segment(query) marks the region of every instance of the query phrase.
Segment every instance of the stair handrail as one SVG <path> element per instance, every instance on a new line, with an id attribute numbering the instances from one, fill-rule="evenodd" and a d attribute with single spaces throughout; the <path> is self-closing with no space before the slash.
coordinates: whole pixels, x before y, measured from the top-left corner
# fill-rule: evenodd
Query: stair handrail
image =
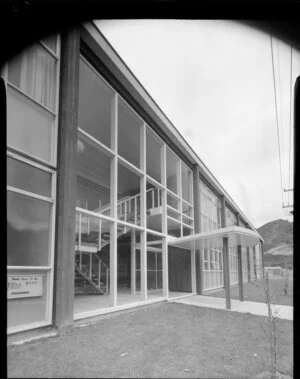
<path id="1" fill-rule="evenodd" d="M 132 196 L 127 196 L 117 201 L 117 207 L 119 207 L 123 204 L 131 202 L 132 200 L 141 196 L 141 194 L 139 193 Z M 155 188 L 153 187 L 147 190 L 146 189 L 146 194 L 150 192 L 154 193 L 153 194 L 152 201 L 152 208 L 154 208 L 155 199 L 154 198 L 154 194 L 155 190 L 157 193 L 159 190 L 159 188 Z M 110 209 L 111 207 L 112 206 L 108 205 L 101 208 L 98 208 L 93 212 L 102 213 Z M 159 199 L 158 203 L 161 204 L 161 200 Z"/>

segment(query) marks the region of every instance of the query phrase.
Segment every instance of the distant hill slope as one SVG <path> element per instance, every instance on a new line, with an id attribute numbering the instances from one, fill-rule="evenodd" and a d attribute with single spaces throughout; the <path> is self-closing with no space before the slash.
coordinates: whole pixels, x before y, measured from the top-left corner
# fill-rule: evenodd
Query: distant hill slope
<path id="1" fill-rule="evenodd" d="M 288 266 L 288 268 L 292 268 L 293 264 L 293 223 L 286 220 L 279 219 L 268 223 L 258 228 L 257 230 L 264 240 L 264 258 L 265 266 L 279 266 L 283 267 Z"/>
<path id="2" fill-rule="evenodd" d="M 279 219 L 268 223 L 258 228 L 257 230 L 264 240 L 264 251 L 268 251 L 281 245 L 293 245 L 293 223 L 286 220 Z"/>

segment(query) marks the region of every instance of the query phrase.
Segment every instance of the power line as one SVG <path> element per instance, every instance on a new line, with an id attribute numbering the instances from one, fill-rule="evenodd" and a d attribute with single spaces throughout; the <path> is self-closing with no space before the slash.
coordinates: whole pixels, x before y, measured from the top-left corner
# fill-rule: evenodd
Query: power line
<path id="1" fill-rule="evenodd" d="M 292 55 L 293 51 L 293 47 L 291 45 L 291 49 L 290 70 L 290 116 L 289 135 L 289 171 L 288 186 L 290 189 L 290 175 L 291 157 L 291 134 L 292 116 L 292 61 L 293 56 Z M 288 203 L 289 201 L 289 193 L 288 195 Z"/>
<path id="2" fill-rule="evenodd" d="M 280 63 L 279 44 L 278 38 L 277 40 L 277 56 L 278 76 L 278 101 L 279 99 L 278 106 L 278 110 L 280 114 L 280 118 L 279 116 L 280 122 L 279 128 L 280 130 L 280 134 L 282 141 L 282 149 L 283 151 L 284 143 L 283 138 L 284 134 L 283 131 L 283 127 L 282 102 L 282 91 L 281 80 Z M 283 167 L 284 169 L 284 165 L 283 163 Z M 283 156 L 285 155 L 283 154 L 282 154 Z"/>
<path id="3" fill-rule="evenodd" d="M 279 133 L 278 116 L 277 102 L 276 89 L 275 74 L 274 61 L 274 57 L 272 39 L 272 35 L 270 35 L 271 49 L 272 65 L 274 90 L 275 100 L 276 119 L 277 130 L 278 144 L 279 157 L 280 173 L 281 189 L 282 201 L 282 205 L 284 204 L 283 201 L 283 193 L 282 174 L 281 160 L 280 145 Z"/>

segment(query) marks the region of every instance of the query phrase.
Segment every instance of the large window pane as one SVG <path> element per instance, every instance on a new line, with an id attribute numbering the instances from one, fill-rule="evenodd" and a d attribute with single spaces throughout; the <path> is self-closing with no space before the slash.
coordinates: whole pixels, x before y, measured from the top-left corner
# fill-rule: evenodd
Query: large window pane
<path id="1" fill-rule="evenodd" d="M 166 150 L 167 170 L 167 188 L 174 192 L 175 193 L 179 193 L 178 177 L 177 173 L 178 173 L 179 158 L 173 153 L 171 151 L 168 147 Z"/>
<path id="2" fill-rule="evenodd" d="M 123 228 L 123 232 L 118 233 L 117 250 L 117 304 L 122 305 L 143 300 L 142 299 L 141 288 L 141 261 L 140 256 L 141 252 L 140 237 L 140 232 L 132 228 L 124 228 L 119 224 L 118 228 Z"/>
<path id="3" fill-rule="evenodd" d="M 111 117 L 114 93 L 105 83 L 102 79 L 82 58 L 80 61 L 79 84 L 79 108 L 78 121 L 79 127 L 107 146 L 111 147 Z"/>
<path id="4" fill-rule="evenodd" d="M 40 103 L 53 110 L 55 109 L 56 82 L 55 67 L 55 58 L 50 55 L 42 46 L 37 45 L 33 45 L 21 54 L 8 64 L 8 81 L 36 100 Z"/>
<path id="5" fill-rule="evenodd" d="M 29 99 L 12 88 L 7 87 L 7 143 L 12 146 L 24 152 L 42 159 L 48 162 L 52 162 L 53 138 L 54 116 Z"/>
<path id="6" fill-rule="evenodd" d="M 76 213 L 76 227 L 75 258 L 75 284 L 74 313 L 77 314 L 104 308 L 111 306 L 110 291 L 110 248 L 112 239 L 111 234 L 111 223 L 94 216 L 86 215 L 83 211 Z"/>
<path id="7" fill-rule="evenodd" d="M 226 226 L 235 226 L 237 224 L 237 220 L 236 217 L 230 209 L 226 207 L 225 210 L 226 222 Z"/>
<path id="8" fill-rule="evenodd" d="M 143 122 L 125 102 L 119 97 L 118 106 L 118 151 L 119 155 L 120 155 L 131 163 L 140 168 L 140 132 Z"/>
<path id="9" fill-rule="evenodd" d="M 172 219 L 168 217 L 167 219 L 168 235 L 175 237 L 181 237 L 181 224 Z"/>
<path id="10" fill-rule="evenodd" d="M 192 203 L 192 192 L 193 190 L 192 173 L 184 163 L 182 163 L 182 198 L 187 201 L 187 202 Z"/>
<path id="11" fill-rule="evenodd" d="M 7 156 L 7 184 L 14 187 L 48 197 L 51 197 L 51 190 L 52 174 L 44 171 L 38 168 L 16 159 Z"/>
<path id="12" fill-rule="evenodd" d="M 147 293 L 148 299 L 159 297 L 163 297 L 163 286 L 162 263 L 162 238 L 158 236 L 147 233 Z"/>
<path id="13" fill-rule="evenodd" d="M 135 224 L 140 224 L 140 199 L 141 201 L 140 192 L 140 177 L 134 173 L 126 167 L 121 164 L 118 164 L 118 198 L 117 209 L 118 219 L 124 221 Z"/>
<path id="14" fill-rule="evenodd" d="M 220 201 L 218 197 L 200 180 L 200 186 L 201 218 L 201 224 L 202 232 L 209 231 L 217 229 L 221 227 L 220 211 L 221 207 Z"/>
<path id="15" fill-rule="evenodd" d="M 110 158 L 101 151 L 98 146 L 87 138 L 79 134 L 77 146 L 77 206 L 99 213 L 107 215 L 111 215 L 110 202 Z"/>
<path id="16" fill-rule="evenodd" d="M 10 266 L 46 266 L 50 264 L 50 255 L 51 207 L 50 203 L 8 191 L 7 196 L 7 264 Z"/>
<path id="17" fill-rule="evenodd" d="M 161 182 L 161 149 L 163 145 L 162 143 L 148 127 L 146 130 L 146 142 L 147 150 L 146 152 L 147 174 L 152 177 L 159 182 Z"/>
<path id="18" fill-rule="evenodd" d="M 148 182 L 147 181 L 146 194 L 146 205 L 147 213 L 146 224 L 147 228 L 160 232 L 162 231 L 162 191 L 157 187 Z"/>

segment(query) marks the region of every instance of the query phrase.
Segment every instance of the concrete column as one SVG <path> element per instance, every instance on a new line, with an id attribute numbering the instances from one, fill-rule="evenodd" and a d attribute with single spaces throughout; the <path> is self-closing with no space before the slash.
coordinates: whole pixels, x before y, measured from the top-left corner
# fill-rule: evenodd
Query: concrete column
<path id="1" fill-rule="evenodd" d="M 201 210 L 200 191 L 199 178 L 200 173 L 200 169 L 198 165 L 195 165 L 193 172 L 193 179 L 194 201 L 194 226 L 195 234 L 201 232 L 201 218 L 200 214 Z M 198 294 L 201 295 L 203 291 L 203 269 L 202 264 L 203 260 L 201 258 L 202 250 L 196 248 L 195 252 L 195 256 L 196 278 L 196 289 Z"/>
<path id="2" fill-rule="evenodd" d="M 79 75 L 79 65 L 80 37 L 79 30 L 62 31 L 61 38 L 60 94 L 58 136 L 58 171 L 57 194 L 56 229 L 55 250 L 55 266 L 53 307 L 54 323 L 57 328 L 62 331 L 73 323 L 74 281 L 75 259 L 74 248 L 75 250 L 75 218 L 76 196 L 76 165 L 77 143 L 78 109 Z"/>

